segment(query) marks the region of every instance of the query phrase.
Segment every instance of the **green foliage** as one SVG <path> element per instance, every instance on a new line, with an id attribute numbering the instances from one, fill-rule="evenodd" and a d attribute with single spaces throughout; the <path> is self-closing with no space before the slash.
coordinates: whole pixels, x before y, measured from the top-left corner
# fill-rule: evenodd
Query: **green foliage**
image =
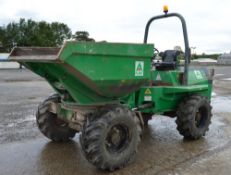
<path id="1" fill-rule="evenodd" d="M 79 41 L 88 41 L 92 42 L 96 41 L 92 38 L 89 38 L 89 33 L 85 31 L 78 31 L 74 33 L 76 34 L 72 36 L 73 39 Z"/>
<path id="2" fill-rule="evenodd" d="M 72 35 L 70 28 L 65 24 L 56 22 L 48 23 L 44 21 L 37 22 L 30 19 L 26 20 L 24 19 L 20 19 L 19 22 L 12 22 L 5 26 L 0 26 L 0 41 L 2 44 L 2 50 L 6 52 L 10 52 L 11 49 L 15 46 L 30 46 L 51 47 L 56 47 L 62 45 L 64 40 L 66 39 L 70 39 Z"/>
<path id="3" fill-rule="evenodd" d="M 204 58 L 209 58 L 217 60 L 220 54 L 207 54 L 203 53 L 200 55 L 193 55 L 193 59 Z"/>

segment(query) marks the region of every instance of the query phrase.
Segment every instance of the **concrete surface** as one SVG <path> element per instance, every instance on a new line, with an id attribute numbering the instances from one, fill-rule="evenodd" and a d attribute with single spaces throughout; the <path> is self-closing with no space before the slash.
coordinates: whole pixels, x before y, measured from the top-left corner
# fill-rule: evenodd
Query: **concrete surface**
<path id="1" fill-rule="evenodd" d="M 78 133 L 72 142 L 59 144 L 51 142 L 42 135 L 36 127 L 34 114 L 39 103 L 53 92 L 47 83 L 37 76 L 26 70 L 0 70 L 0 175 L 35 175 L 39 174 L 50 175 L 67 175 L 71 174 L 88 175 L 108 174 L 119 175 L 138 175 L 142 174 L 149 175 L 160 174 L 158 175 L 172 174 L 193 175 L 202 174 L 204 175 L 231 174 L 231 80 L 231 71 L 230 67 L 220 67 L 216 67 L 216 72 L 214 86 L 215 87 L 212 100 L 213 110 L 213 114 L 212 123 L 209 131 L 204 138 L 197 141 L 185 141 L 181 135 L 176 131 L 175 119 L 169 118 L 162 116 L 154 116 L 145 130 L 143 136 L 142 142 L 140 145 L 138 154 L 135 161 L 124 169 L 110 173 L 99 171 L 85 160 L 80 150 Z"/>

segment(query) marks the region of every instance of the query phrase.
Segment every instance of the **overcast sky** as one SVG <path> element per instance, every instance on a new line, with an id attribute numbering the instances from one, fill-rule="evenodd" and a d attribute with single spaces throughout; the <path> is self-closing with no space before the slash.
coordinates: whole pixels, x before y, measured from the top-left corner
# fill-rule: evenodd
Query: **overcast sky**
<path id="1" fill-rule="evenodd" d="M 91 37 L 99 41 L 104 40 L 112 42 L 132 42 L 141 43 L 143 39 L 145 24 L 150 17 L 161 14 L 163 5 L 168 4 L 170 12 L 180 12 L 185 18 L 187 23 L 190 46 L 196 47 L 196 52 L 200 53 L 204 52 L 209 53 L 220 52 L 218 53 L 230 52 L 231 48 L 231 24 L 230 20 L 231 14 L 231 0 L 143 0 L 59 0 L 0 0 L 0 25 L 4 25 L 12 21 L 16 21 L 20 18 L 30 18 L 37 21 L 42 20 L 50 22 L 56 21 L 66 23 L 71 29 L 73 33 L 78 30 L 85 30 L 89 32 Z M 183 46 L 183 39 L 180 22 L 177 19 L 171 18 L 153 23 L 151 27 L 148 42 L 153 43 L 159 50 L 170 49 L 177 45 Z"/>

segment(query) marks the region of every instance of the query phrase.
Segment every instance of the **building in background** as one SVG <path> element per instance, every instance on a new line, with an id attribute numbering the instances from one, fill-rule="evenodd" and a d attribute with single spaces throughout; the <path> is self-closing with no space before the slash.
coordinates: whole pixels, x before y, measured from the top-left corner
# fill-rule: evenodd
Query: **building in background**
<path id="1" fill-rule="evenodd" d="M 225 65 L 231 65 L 231 52 L 229 53 L 225 53 L 221 55 L 218 57 L 218 62 L 217 60 L 218 64 Z"/>

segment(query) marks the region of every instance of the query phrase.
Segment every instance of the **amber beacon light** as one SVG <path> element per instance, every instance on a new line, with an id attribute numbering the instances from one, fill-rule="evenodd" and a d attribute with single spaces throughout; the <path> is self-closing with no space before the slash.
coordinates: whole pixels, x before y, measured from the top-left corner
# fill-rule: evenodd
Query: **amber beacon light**
<path id="1" fill-rule="evenodd" d="M 169 6 L 165 5 L 163 7 L 163 11 L 166 15 L 168 12 L 168 7 Z"/>

